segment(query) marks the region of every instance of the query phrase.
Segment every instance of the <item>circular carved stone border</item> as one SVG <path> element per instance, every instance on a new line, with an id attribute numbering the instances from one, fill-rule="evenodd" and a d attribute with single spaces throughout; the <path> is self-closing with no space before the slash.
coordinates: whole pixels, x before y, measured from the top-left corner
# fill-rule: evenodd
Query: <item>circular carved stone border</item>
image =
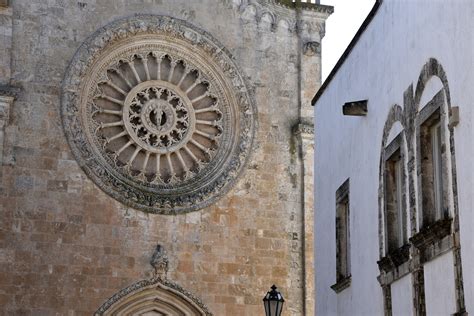
<path id="1" fill-rule="evenodd" d="M 139 14 L 113 22 L 100 29 L 81 45 L 69 66 L 62 84 L 61 111 L 63 126 L 72 151 L 82 169 L 102 190 L 124 204 L 150 213 L 175 214 L 197 210 L 209 205 L 228 192 L 245 167 L 252 149 L 256 125 L 256 107 L 245 79 L 228 51 L 212 36 L 184 21 L 166 16 Z M 124 75 L 123 67 L 127 67 L 131 77 Z M 124 158 L 124 153 L 129 147 L 130 154 Z M 160 66 L 164 59 L 168 66 Z M 160 75 L 160 71 L 167 72 L 167 76 Z M 153 73 L 150 59 L 156 69 Z M 176 75 L 180 66 L 182 74 Z M 181 82 L 190 81 L 188 86 Z"/>

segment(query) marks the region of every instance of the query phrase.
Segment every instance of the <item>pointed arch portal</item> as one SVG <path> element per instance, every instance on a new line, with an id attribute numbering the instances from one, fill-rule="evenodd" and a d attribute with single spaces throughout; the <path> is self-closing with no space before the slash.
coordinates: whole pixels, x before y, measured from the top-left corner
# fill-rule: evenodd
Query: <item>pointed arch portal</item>
<path id="1" fill-rule="evenodd" d="M 201 301 L 190 293 L 174 283 L 160 279 L 152 279 L 138 282 L 120 291 L 105 302 L 94 315 L 113 315 L 119 316 L 123 315 L 144 316 L 159 316 L 163 315 L 170 316 L 210 316 L 212 315 Z"/>

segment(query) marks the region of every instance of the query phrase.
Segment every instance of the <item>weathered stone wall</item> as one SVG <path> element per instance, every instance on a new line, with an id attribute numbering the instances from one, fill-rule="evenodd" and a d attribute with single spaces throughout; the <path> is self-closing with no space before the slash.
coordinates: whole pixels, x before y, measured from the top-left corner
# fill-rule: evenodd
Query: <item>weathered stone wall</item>
<path id="1" fill-rule="evenodd" d="M 257 315 L 262 313 L 262 297 L 274 282 L 286 298 L 285 315 L 304 315 L 304 296 L 312 302 L 312 263 L 303 255 L 312 249 L 312 200 L 307 192 L 311 190 L 312 163 L 301 165 L 312 157 L 311 150 L 302 160 L 302 143 L 294 133 L 294 126 L 301 120 L 300 63 L 304 45 L 295 27 L 299 18 L 295 10 L 264 2 L 164 0 L 86 0 L 76 1 L 54 0 L 14 0 L 7 9 L 0 8 L 0 25 L 7 30 L 11 21 L 13 35 L 0 38 L 0 80 L 2 91 L 15 97 L 5 129 L 0 205 L 0 315 L 91 315 L 108 298 L 121 289 L 137 281 L 151 277 L 152 271 L 149 261 L 157 244 L 161 244 L 167 252 L 169 260 L 168 278 L 201 298 L 214 315 Z M 103 192 L 87 177 L 73 157 L 65 137 L 60 117 L 60 87 L 67 67 L 80 45 L 99 28 L 117 19 L 136 13 L 147 13 L 173 16 L 187 21 L 212 34 L 230 51 L 254 91 L 258 114 L 258 129 L 253 153 L 246 171 L 232 190 L 211 207 L 183 215 L 170 216 L 149 214 L 124 206 Z M 306 12 L 304 18 L 319 27 L 312 29 L 318 42 L 323 35 L 324 21 L 330 10 L 314 6 L 316 10 Z M 302 76 L 310 88 L 319 84 L 319 67 Z M 320 65 L 320 54 L 310 52 L 303 59 L 313 58 L 311 64 Z"/>

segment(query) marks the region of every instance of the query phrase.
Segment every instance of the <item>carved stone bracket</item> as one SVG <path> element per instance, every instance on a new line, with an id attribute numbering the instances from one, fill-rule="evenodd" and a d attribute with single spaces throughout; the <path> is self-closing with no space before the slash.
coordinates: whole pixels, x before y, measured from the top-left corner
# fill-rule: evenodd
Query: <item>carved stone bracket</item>
<path id="1" fill-rule="evenodd" d="M 434 243 L 441 240 L 446 236 L 451 235 L 452 218 L 447 218 L 435 222 L 433 224 L 423 228 L 416 234 L 410 238 L 410 242 L 417 248 L 422 250 Z"/>
<path id="2" fill-rule="evenodd" d="M 295 136 L 299 136 L 304 140 L 310 140 L 310 141 L 314 140 L 314 124 L 310 123 L 301 122 L 299 123 L 293 127 L 293 133 Z"/>
<path id="3" fill-rule="evenodd" d="M 303 54 L 307 56 L 311 56 L 320 55 L 321 53 L 321 44 L 315 41 L 309 41 L 303 45 Z"/>
<path id="4" fill-rule="evenodd" d="M 405 244 L 405 245 L 391 252 L 377 262 L 378 265 L 380 270 L 386 272 L 390 272 L 409 260 L 409 256 L 410 244 Z"/>
<path id="5" fill-rule="evenodd" d="M 341 292 L 345 289 L 349 287 L 351 284 L 351 276 L 347 276 L 339 280 L 335 284 L 331 285 L 331 289 L 333 289 L 336 293 L 340 293 Z"/>

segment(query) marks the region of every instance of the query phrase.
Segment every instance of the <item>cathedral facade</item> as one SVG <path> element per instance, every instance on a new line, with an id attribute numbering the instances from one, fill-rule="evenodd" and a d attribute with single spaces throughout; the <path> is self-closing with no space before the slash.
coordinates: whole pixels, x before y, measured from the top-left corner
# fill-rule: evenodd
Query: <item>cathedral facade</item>
<path id="1" fill-rule="evenodd" d="M 310 315 L 314 314 L 313 229 L 313 134 L 311 97 L 319 87 L 321 67 L 321 42 L 326 18 L 332 13 L 332 7 L 306 2 L 255 0 L 132 0 L 47 0 L 0 0 L 0 212 L 0 315 L 263 315 L 262 298 L 274 283 L 285 297 L 284 315 Z"/>

